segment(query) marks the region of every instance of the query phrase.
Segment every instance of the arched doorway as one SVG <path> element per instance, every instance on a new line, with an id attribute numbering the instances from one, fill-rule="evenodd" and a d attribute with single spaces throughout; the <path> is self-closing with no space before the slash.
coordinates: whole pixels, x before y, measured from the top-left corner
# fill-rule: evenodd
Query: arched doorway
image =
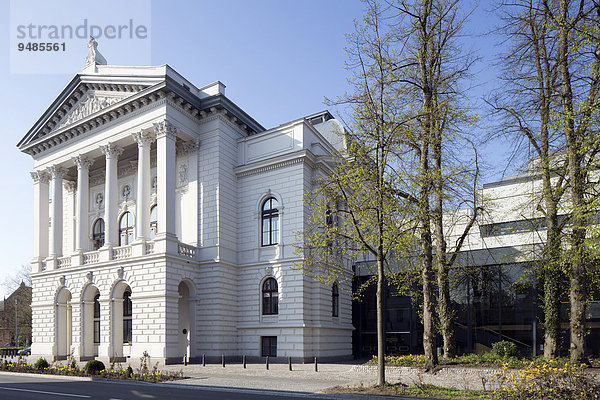
<path id="1" fill-rule="evenodd" d="M 129 356 L 131 345 L 133 341 L 133 304 L 131 298 L 132 292 L 130 287 L 123 280 L 115 285 L 112 295 L 111 325 L 111 353 L 110 358 L 119 361 L 124 361 L 124 357 Z"/>
<path id="2" fill-rule="evenodd" d="M 81 349 L 80 353 L 82 359 L 91 359 L 98 356 L 98 347 L 101 341 L 100 328 L 100 305 L 99 301 L 100 295 L 98 288 L 93 285 L 86 286 L 86 288 L 82 297 L 82 328 Z"/>
<path id="3" fill-rule="evenodd" d="M 64 286 L 58 293 L 57 295 L 55 311 L 56 335 L 56 354 L 57 359 L 66 359 L 71 350 L 72 338 L 72 312 L 71 301 L 72 297 L 70 291 Z"/>
<path id="4" fill-rule="evenodd" d="M 185 357 L 189 360 L 192 357 L 194 357 L 193 343 L 195 331 L 195 307 L 193 286 L 188 283 L 189 282 L 181 281 L 178 287 L 179 300 L 178 301 L 178 318 L 179 322 L 178 339 L 178 352 L 182 359 Z"/>

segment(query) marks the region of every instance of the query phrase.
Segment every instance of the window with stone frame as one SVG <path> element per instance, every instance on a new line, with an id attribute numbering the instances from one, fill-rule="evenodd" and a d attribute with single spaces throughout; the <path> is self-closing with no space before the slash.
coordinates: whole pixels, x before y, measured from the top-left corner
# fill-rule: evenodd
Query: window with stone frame
<path id="1" fill-rule="evenodd" d="M 261 355 L 264 357 L 268 356 L 271 357 L 276 357 L 277 355 L 277 337 L 275 336 L 262 336 L 261 339 Z"/>
<path id="2" fill-rule="evenodd" d="M 92 231 L 93 250 L 97 250 L 104 246 L 105 236 L 105 224 L 103 218 L 98 218 L 94 223 Z"/>
<path id="3" fill-rule="evenodd" d="M 337 283 L 333 283 L 332 288 L 332 292 L 331 297 L 332 295 L 332 317 L 338 317 L 339 315 L 339 288 Z"/>
<path id="4" fill-rule="evenodd" d="M 100 341 L 100 305 L 99 300 L 100 294 L 98 294 L 94 297 L 93 312 L 93 331 L 94 343 L 99 345 Z"/>
<path id="5" fill-rule="evenodd" d="M 132 243 L 134 239 L 134 220 L 133 216 L 130 212 L 126 212 L 120 217 L 119 230 L 119 246 L 127 245 Z"/>
<path id="6" fill-rule="evenodd" d="M 154 239 L 156 235 L 157 231 L 157 206 L 155 205 L 151 207 L 150 212 L 150 239 Z"/>
<path id="7" fill-rule="evenodd" d="M 277 281 L 273 278 L 268 278 L 263 282 L 262 289 L 262 315 L 274 315 L 278 314 L 278 286 Z"/>
<path id="8" fill-rule="evenodd" d="M 261 210 L 261 246 L 268 246 L 278 244 L 279 240 L 279 216 L 278 203 L 276 199 L 271 197 L 264 201 Z"/>
<path id="9" fill-rule="evenodd" d="M 132 343 L 132 309 L 131 292 L 128 290 L 123 293 L 123 343 Z"/>

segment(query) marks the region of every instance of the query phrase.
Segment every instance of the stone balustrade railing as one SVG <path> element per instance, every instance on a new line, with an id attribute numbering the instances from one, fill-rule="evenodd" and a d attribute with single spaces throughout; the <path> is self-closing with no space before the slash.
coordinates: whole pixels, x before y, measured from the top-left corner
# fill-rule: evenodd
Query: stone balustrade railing
<path id="1" fill-rule="evenodd" d="M 57 268 L 63 268 L 70 267 L 71 265 L 71 257 L 67 256 L 68 257 L 62 257 L 57 259 Z"/>
<path id="2" fill-rule="evenodd" d="M 120 260 L 132 257 L 132 246 L 130 245 L 123 246 L 112 248 L 112 260 Z M 179 255 L 192 259 L 196 259 L 197 247 L 187 244 L 179 242 L 177 249 Z M 82 265 L 86 265 L 95 264 L 100 262 L 100 250 L 96 250 L 83 253 Z M 57 258 L 56 264 L 57 268 L 66 268 L 72 266 L 72 257 L 69 256 L 65 257 Z M 155 250 L 155 243 L 150 241 L 145 244 L 145 255 L 154 254 Z M 41 270 L 43 271 L 47 269 L 45 261 L 41 261 Z"/>
<path id="3" fill-rule="evenodd" d="M 131 257 L 132 251 L 132 247 L 129 245 L 125 246 L 123 246 L 114 248 L 113 251 L 113 259 L 117 260 L 126 258 Z"/>
<path id="4" fill-rule="evenodd" d="M 99 260 L 99 251 L 91 251 L 83 254 L 83 263 L 84 265 L 97 263 Z"/>
<path id="5" fill-rule="evenodd" d="M 186 244 L 180 242 L 178 245 L 178 253 L 183 256 L 186 257 L 194 259 L 196 256 L 196 252 L 197 248 L 194 246 Z"/>

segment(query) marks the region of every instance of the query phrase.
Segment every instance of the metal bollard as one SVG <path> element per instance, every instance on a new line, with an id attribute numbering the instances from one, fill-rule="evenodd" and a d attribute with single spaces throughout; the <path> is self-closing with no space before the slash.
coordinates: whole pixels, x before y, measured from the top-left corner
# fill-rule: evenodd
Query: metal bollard
<path id="1" fill-rule="evenodd" d="M 243 368 L 246 369 L 246 355 L 243 355 Z"/>
<path id="2" fill-rule="evenodd" d="M 288 357 L 289 371 L 292 371 L 292 361 L 291 357 Z"/>
<path id="3" fill-rule="evenodd" d="M 269 367 L 269 356 L 266 356 L 266 368 L 268 371 Z"/>
<path id="4" fill-rule="evenodd" d="M 184 356 L 184 366 L 187 366 L 188 362 L 187 356 Z"/>
<path id="5" fill-rule="evenodd" d="M 223 353 L 222 356 L 222 367 L 225 367 L 225 357 Z"/>
<path id="6" fill-rule="evenodd" d="M 315 372 L 318 372 L 318 366 L 317 357 L 315 357 L 314 360 Z"/>
<path id="7" fill-rule="evenodd" d="M 205 354 L 203 354 L 202 357 L 202 366 L 206 366 L 206 361 Z"/>

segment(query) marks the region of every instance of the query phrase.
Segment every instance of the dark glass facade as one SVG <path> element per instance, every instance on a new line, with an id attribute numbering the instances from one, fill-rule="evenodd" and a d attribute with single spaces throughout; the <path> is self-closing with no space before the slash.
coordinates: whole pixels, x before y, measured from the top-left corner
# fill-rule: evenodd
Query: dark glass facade
<path id="1" fill-rule="evenodd" d="M 452 276 L 451 294 L 454 305 L 456 326 L 455 331 L 458 354 L 473 353 L 479 354 L 490 351 L 493 343 L 502 340 L 514 342 L 523 355 L 538 355 L 543 353 L 543 315 L 540 301 L 543 295 L 538 289 L 539 285 L 527 263 L 515 263 L 471 267 L 467 269 L 461 269 L 460 275 Z M 388 287 L 386 295 L 386 354 L 395 355 L 422 353 L 422 327 L 418 314 L 419 304 L 414 304 L 409 297 L 396 294 L 393 287 Z M 376 330 L 376 291 L 374 285 L 365 290 L 362 300 L 353 302 L 353 322 L 355 327 L 353 347 L 354 355 L 359 358 L 368 357 L 377 353 Z M 600 303 L 592 302 L 587 306 L 588 350 L 591 355 L 600 355 Z M 564 299 L 562 317 L 561 352 L 566 355 L 568 351 L 569 330 L 568 317 L 568 303 Z M 370 276 L 354 276 L 354 290 L 368 280 Z M 438 340 L 438 347 L 442 345 L 441 336 Z M 416 286 L 415 291 L 421 290 Z"/>

